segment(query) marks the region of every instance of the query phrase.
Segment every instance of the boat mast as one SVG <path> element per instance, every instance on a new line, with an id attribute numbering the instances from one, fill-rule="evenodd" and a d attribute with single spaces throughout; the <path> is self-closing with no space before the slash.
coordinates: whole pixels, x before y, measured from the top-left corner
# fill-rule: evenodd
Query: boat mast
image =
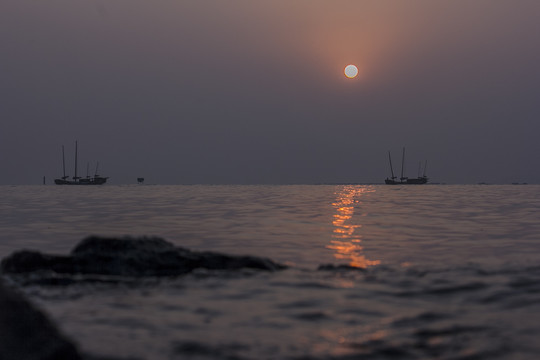
<path id="1" fill-rule="evenodd" d="M 63 168 L 63 175 L 62 179 L 65 180 L 67 177 L 65 173 L 65 162 L 64 149 L 64 145 L 62 145 L 62 152 Z"/>
<path id="2" fill-rule="evenodd" d="M 400 180 L 404 180 L 405 179 L 404 176 L 404 165 L 405 151 L 405 147 L 403 147 L 402 159 L 401 172 L 401 176 Z"/>
<path id="3" fill-rule="evenodd" d="M 392 164 L 390 151 L 388 152 L 389 160 L 389 161 L 391 172 L 392 177 L 391 178 L 393 181 L 396 177 L 394 175 L 393 168 Z"/>
<path id="4" fill-rule="evenodd" d="M 423 177 L 426 177 L 427 161 L 426 159 L 425 162 L 424 168 Z"/>
<path id="5" fill-rule="evenodd" d="M 79 177 L 77 175 L 77 165 L 78 149 L 78 144 L 76 140 L 75 158 L 75 176 L 73 178 L 75 181 L 79 179 Z"/>

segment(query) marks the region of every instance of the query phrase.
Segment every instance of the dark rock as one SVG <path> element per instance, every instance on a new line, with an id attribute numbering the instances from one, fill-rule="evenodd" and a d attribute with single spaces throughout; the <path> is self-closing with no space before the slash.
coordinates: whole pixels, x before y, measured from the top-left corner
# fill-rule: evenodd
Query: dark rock
<path id="1" fill-rule="evenodd" d="M 82 359 L 75 345 L 61 334 L 49 319 L 32 305 L 20 294 L 6 286 L 0 279 L 0 359 L 5 360 L 76 360 Z"/>
<path id="2" fill-rule="evenodd" d="M 323 264 L 319 266 L 317 270 L 320 271 L 356 271 L 365 272 L 366 270 L 367 269 L 348 265 L 341 264 L 336 266 L 337 265 L 329 264 Z"/>
<path id="3" fill-rule="evenodd" d="M 211 252 L 197 252 L 175 246 L 159 238 L 142 238 L 138 239 L 126 238 L 110 238 L 90 237 L 85 239 L 74 248 L 70 256 L 50 255 L 28 250 L 19 251 L 2 260 L 1 268 L 4 273 L 26 273 L 38 271 L 51 271 L 62 274 L 89 274 L 131 276 L 175 276 L 188 273 L 198 268 L 217 270 L 235 270 L 246 268 L 269 271 L 284 269 L 284 265 L 277 264 L 269 259 L 249 256 L 234 256 Z"/>
<path id="4" fill-rule="evenodd" d="M 237 354 L 251 349 L 249 346 L 240 343 L 222 344 L 216 345 L 193 341 L 189 341 L 179 342 L 181 341 L 175 343 L 173 348 L 174 352 L 182 358 L 187 357 L 189 358 L 206 359 L 240 360 L 245 359 Z"/>
<path id="5" fill-rule="evenodd" d="M 24 273 L 47 269 L 48 270 L 52 270 L 59 273 L 66 273 L 71 271 L 73 267 L 73 262 L 71 258 L 66 256 L 47 255 L 36 251 L 22 250 L 14 253 L 10 256 L 2 260 L 1 265 L 2 271 L 6 273 Z"/>

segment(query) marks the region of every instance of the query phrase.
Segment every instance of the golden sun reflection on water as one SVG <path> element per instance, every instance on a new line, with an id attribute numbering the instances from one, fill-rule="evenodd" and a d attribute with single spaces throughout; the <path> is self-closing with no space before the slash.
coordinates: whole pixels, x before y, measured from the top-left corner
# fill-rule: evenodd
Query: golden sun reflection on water
<path id="1" fill-rule="evenodd" d="M 360 244 L 362 240 L 362 236 L 356 230 L 361 228 L 362 224 L 355 224 L 352 220 L 355 213 L 355 205 L 360 202 L 360 198 L 370 192 L 376 191 L 373 188 L 353 186 L 344 186 L 341 191 L 336 193 L 336 201 L 332 204 L 337 212 L 334 215 L 333 224 L 334 228 L 331 243 L 327 248 L 335 251 L 334 258 L 341 260 L 348 260 L 350 266 L 362 268 L 380 264 L 380 260 L 368 260 L 363 253 L 363 248 Z M 362 214 L 357 214 L 355 219 L 359 218 Z"/>

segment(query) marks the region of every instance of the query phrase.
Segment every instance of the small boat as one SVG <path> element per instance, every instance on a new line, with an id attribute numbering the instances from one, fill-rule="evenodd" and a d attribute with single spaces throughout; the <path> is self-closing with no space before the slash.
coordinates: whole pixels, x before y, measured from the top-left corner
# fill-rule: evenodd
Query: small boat
<path id="1" fill-rule="evenodd" d="M 424 171 L 422 176 L 420 176 L 420 170 L 421 164 L 419 168 L 419 173 L 417 178 L 409 178 L 404 176 L 405 147 L 403 149 L 402 157 L 401 176 L 398 181 L 396 176 L 394 174 L 392 164 L 390 151 L 388 152 L 390 168 L 391 172 L 391 178 L 385 178 L 385 184 L 390 185 L 394 185 L 425 184 L 428 182 L 428 178 L 426 175 L 427 159 L 424 166 Z"/>
<path id="2" fill-rule="evenodd" d="M 75 145 L 75 174 L 72 178 L 72 180 L 68 180 L 70 176 L 66 176 L 65 165 L 64 146 L 62 145 L 63 174 L 61 178 L 54 180 L 56 185 L 100 185 L 105 184 L 108 178 L 98 175 L 98 171 L 99 163 L 97 163 L 95 173 L 93 177 L 88 175 L 88 166 L 87 169 L 87 176 L 84 178 L 77 176 L 78 164 L 77 165 L 78 151 L 78 144 L 76 140 Z"/>

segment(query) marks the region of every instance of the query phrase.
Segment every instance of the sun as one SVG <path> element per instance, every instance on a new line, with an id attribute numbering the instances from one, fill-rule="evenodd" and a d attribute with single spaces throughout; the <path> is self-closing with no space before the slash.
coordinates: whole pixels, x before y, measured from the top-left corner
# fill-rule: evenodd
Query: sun
<path id="1" fill-rule="evenodd" d="M 346 77 L 351 79 L 355 78 L 358 74 L 358 69 L 355 65 L 351 64 L 350 64 L 346 66 L 344 70 L 344 73 Z"/>

